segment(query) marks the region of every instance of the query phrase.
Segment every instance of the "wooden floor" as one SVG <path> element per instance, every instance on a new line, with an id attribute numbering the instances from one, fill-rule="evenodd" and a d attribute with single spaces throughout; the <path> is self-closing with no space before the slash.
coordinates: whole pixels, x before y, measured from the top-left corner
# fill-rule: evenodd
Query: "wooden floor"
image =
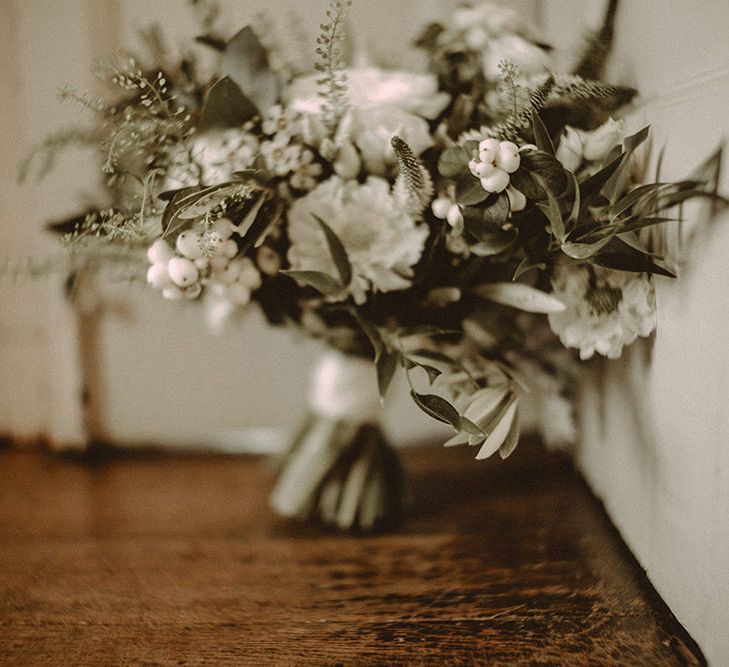
<path id="1" fill-rule="evenodd" d="M 83 461 L 19 452 L 0 453 L 0 663 L 9 665 L 376 664 L 600 665 L 669 665 L 704 664 L 690 640 L 646 583 L 598 505 L 564 459 L 524 445 L 507 461 L 475 462 L 472 450 L 421 449 L 404 455 L 414 491 L 415 514 L 396 531 L 366 539 L 333 535 L 317 529 L 300 530 L 271 516 L 265 503 L 271 477 L 259 460 L 233 457 L 109 456 Z"/>

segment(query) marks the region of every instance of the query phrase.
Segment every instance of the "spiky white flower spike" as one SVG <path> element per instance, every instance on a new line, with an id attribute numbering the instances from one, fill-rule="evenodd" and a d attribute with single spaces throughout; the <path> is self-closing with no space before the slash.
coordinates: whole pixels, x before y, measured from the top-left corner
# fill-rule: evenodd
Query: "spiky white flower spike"
<path id="1" fill-rule="evenodd" d="M 396 200 L 401 204 L 408 214 L 415 218 L 419 218 L 433 197 L 434 191 L 431 176 L 406 143 L 396 135 L 391 140 L 391 144 L 397 157 L 399 165 L 399 174 L 396 180 L 393 193 Z"/>

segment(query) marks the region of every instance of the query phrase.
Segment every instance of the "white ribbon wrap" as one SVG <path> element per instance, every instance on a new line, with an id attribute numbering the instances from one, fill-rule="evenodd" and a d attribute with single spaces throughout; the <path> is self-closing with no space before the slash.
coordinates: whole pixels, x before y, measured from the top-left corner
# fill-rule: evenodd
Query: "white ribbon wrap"
<path id="1" fill-rule="evenodd" d="M 361 423 L 378 422 L 381 412 L 381 405 L 378 392 L 375 367 L 372 362 L 332 350 L 325 353 L 313 370 L 309 400 L 310 408 L 321 416 Z"/>

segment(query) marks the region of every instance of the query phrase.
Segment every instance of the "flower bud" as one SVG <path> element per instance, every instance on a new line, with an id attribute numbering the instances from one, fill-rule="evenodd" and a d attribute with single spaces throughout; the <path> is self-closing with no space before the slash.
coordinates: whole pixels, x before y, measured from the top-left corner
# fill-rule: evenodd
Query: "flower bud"
<path id="1" fill-rule="evenodd" d="M 434 200 L 431 205 L 431 209 L 435 217 L 441 219 L 445 219 L 448 214 L 453 203 L 451 200 L 445 197 L 439 197 Z"/>
<path id="2" fill-rule="evenodd" d="M 556 151 L 556 157 L 567 170 L 574 172 L 580 167 L 583 157 L 583 149 L 581 133 L 570 126 L 566 126 L 563 134 L 560 139 L 559 145 Z"/>
<path id="3" fill-rule="evenodd" d="M 333 166 L 335 173 L 344 179 L 354 179 L 358 174 L 361 167 L 361 161 L 358 153 L 353 144 L 348 140 L 343 142 Z"/>
<path id="4" fill-rule="evenodd" d="M 191 260 L 186 258 L 177 257 L 170 260 L 167 266 L 169 275 L 173 282 L 180 287 L 185 287 L 197 281 L 199 275 L 197 267 Z"/>
<path id="5" fill-rule="evenodd" d="M 463 216 L 458 205 L 454 204 L 453 203 L 447 213 L 446 219 L 449 225 L 454 228 L 460 227 L 463 223 Z"/>

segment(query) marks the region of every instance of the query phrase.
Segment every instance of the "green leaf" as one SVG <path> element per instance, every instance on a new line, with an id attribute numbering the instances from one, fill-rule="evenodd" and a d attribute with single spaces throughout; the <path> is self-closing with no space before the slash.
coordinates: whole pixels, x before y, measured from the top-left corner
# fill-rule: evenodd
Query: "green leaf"
<path id="1" fill-rule="evenodd" d="M 506 441 L 507 437 L 516 418 L 516 411 L 517 407 L 516 402 L 512 400 L 508 407 L 490 431 L 488 436 L 476 455 L 476 459 L 483 459 L 487 458 L 497 451 Z"/>
<path id="2" fill-rule="evenodd" d="M 568 186 L 567 174 L 560 162 L 552 155 L 546 152 L 538 150 L 522 152 L 521 164 L 518 170 L 511 175 L 511 185 L 524 194 L 527 199 L 536 200 L 546 199 L 546 194 L 544 184 L 535 179 L 534 175 L 541 177 L 549 190 L 556 196 L 561 195 Z"/>
<path id="3" fill-rule="evenodd" d="M 547 204 L 537 203 L 537 207 L 546 215 L 550 223 L 551 231 L 552 235 L 560 242 L 564 242 L 565 238 L 565 229 L 560 206 L 556 199 L 545 183 L 544 187 L 547 197 Z M 537 177 L 543 183 L 541 177 Z"/>
<path id="4" fill-rule="evenodd" d="M 536 146 L 542 151 L 551 155 L 555 155 L 555 149 L 551 138 L 547 130 L 538 113 L 533 110 L 532 113 L 532 124 Z"/>
<path id="5" fill-rule="evenodd" d="M 376 362 L 377 379 L 380 398 L 384 399 L 398 364 L 400 358 L 400 354 L 387 350 L 383 350 Z"/>
<path id="6" fill-rule="evenodd" d="M 436 361 L 441 362 L 450 366 L 460 366 L 460 364 L 447 355 L 443 353 L 432 350 L 421 348 L 412 350 L 407 353 L 408 357 L 419 357 Z"/>
<path id="7" fill-rule="evenodd" d="M 608 237 L 593 243 L 583 243 L 579 242 L 569 243 L 565 243 L 561 245 L 561 249 L 565 254 L 574 259 L 581 260 L 586 259 L 594 255 L 602 249 L 612 238 Z"/>
<path id="8" fill-rule="evenodd" d="M 677 277 L 672 272 L 652 261 L 649 257 L 638 255 L 631 255 L 619 253 L 601 253 L 592 258 L 592 263 L 605 268 L 630 272 L 651 273 L 668 277 Z"/>
<path id="9" fill-rule="evenodd" d="M 249 248 L 254 247 L 258 248 L 262 245 L 266 237 L 266 232 L 279 221 L 283 212 L 283 205 L 280 201 L 276 201 L 272 204 L 264 204 L 261 215 L 252 208 L 248 215 L 253 218 L 252 224 L 242 237 L 241 242 L 241 253 L 245 253 Z"/>
<path id="10" fill-rule="evenodd" d="M 223 183 L 201 188 L 198 192 L 190 194 L 184 198 L 179 215 L 180 218 L 190 220 L 203 216 L 211 210 L 222 203 L 227 199 L 248 189 L 248 184 L 242 183 Z"/>
<path id="11" fill-rule="evenodd" d="M 568 218 L 565 224 L 565 233 L 567 237 L 574 229 L 577 225 L 579 219 L 581 208 L 581 195 L 579 185 L 576 177 L 574 173 L 570 172 L 570 176 L 573 185 L 574 199 Z"/>
<path id="12" fill-rule="evenodd" d="M 500 304 L 510 306 L 527 312 L 538 313 L 549 313 L 560 312 L 565 309 L 564 303 L 551 295 L 523 283 L 505 282 L 501 283 L 491 283 L 479 286 L 473 289 L 474 293 L 481 297 Z"/>
<path id="13" fill-rule="evenodd" d="M 460 416 L 457 410 L 445 399 L 437 395 L 431 394 L 420 394 L 411 389 L 410 394 L 417 406 L 424 412 L 435 419 L 442 422 L 449 424 L 458 430 L 461 422 Z"/>
<path id="14" fill-rule="evenodd" d="M 276 102 L 279 96 L 279 83 L 277 77 L 270 67 L 266 50 L 250 27 L 246 26 L 233 36 L 226 46 L 221 65 L 222 74 L 230 78 L 261 113 L 265 115 Z"/>
<path id="15" fill-rule="evenodd" d="M 501 227 L 508 219 L 510 211 L 509 199 L 504 191 L 495 196 L 487 202 L 488 205 L 482 209 L 481 220 L 488 225 Z"/>
<path id="16" fill-rule="evenodd" d="M 592 202 L 600 193 L 606 182 L 611 178 L 621 165 L 626 155 L 625 153 L 621 153 L 610 161 L 603 168 L 580 183 L 580 190 L 583 207 Z"/>
<path id="17" fill-rule="evenodd" d="M 534 262 L 530 257 L 524 257 L 516 268 L 512 277 L 512 280 L 516 280 L 523 275 L 529 271 L 536 269 L 546 269 L 546 264 L 543 262 Z"/>
<path id="18" fill-rule="evenodd" d="M 359 313 L 356 308 L 353 307 L 350 312 L 357 322 L 371 343 L 375 352 L 375 361 L 378 361 L 385 348 L 384 343 L 377 327 L 372 323 L 364 319 Z"/>
<path id="19" fill-rule="evenodd" d="M 320 226 L 326 238 L 329 250 L 341 280 L 343 288 L 348 286 L 352 278 L 352 268 L 345 249 L 341 241 L 334 231 L 319 217 L 315 214 L 312 214 Z"/>
<path id="20" fill-rule="evenodd" d="M 339 280 L 324 272 L 307 270 L 282 270 L 281 273 L 302 282 L 311 287 L 317 290 L 326 296 L 336 296 L 342 293 L 342 286 Z"/>
<path id="21" fill-rule="evenodd" d="M 454 179 L 467 169 L 467 165 L 472 158 L 472 152 L 464 146 L 457 145 L 445 149 L 438 160 L 438 171 L 443 177 Z"/>
<path id="22" fill-rule="evenodd" d="M 200 124 L 201 128 L 220 128 L 238 127 L 255 116 L 257 112 L 256 107 L 243 93 L 237 84 L 228 77 L 223 77 L 214 84 L 207 94 L 201 115 Z"/>
<path id="23" fill-rule="evenodd" d="M 455 194 L 456 203 L 466 206 L 471 206 L 480 203 L 489 197 L 492 193 L 486 191 L 481 184 L 480 180 L 474 176 L 469 171 L 460 175 L 456 181 Z"/>
<path id="24" fill-rule="evenodd" d="M 626 154 L 629 155 L 637 149 L 648 138 L 650 131 L 650 125 L 643 128 L 634 134 L 624 139 L 623 143 Z"/>
<path id="25" fill-rule="evenodd" d="M 612 220 L 616 218 L 639 202 L 648 195 L 651 195 L 661 188 L 671 184 L 668 183 L 651 183 L 636 188 L 628 193 L 609 208 L 608 213 Z"/>
<path id="26" fill-rule="evenodd" d="M 520 434 L 520 420 L 519 420 L 518 411 L 514 416 L 508 434 L 499 449 L 499 454 L 502 460 L 508 458 L 514 451 L 518 443 Z"/>

